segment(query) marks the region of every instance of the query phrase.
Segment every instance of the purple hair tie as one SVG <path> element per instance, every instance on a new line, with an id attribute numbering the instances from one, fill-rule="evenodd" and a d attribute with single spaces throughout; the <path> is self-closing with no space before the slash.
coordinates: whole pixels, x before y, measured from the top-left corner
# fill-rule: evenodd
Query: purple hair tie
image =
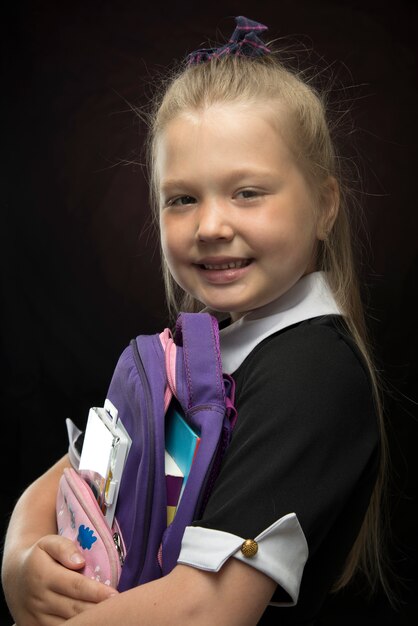
<path id="1" fill-rule="evenodd" d="M 189 54 L 186 58 L 187 65 L 199 64 L 208 61 L 213 58 L 216 59 L 226 55 L 252 57 L 262 56 L 271 53 L 269 49 L 257 35 L 265 31 L 269 28 L 262 24 L 242 16 L 235 17 L 236 27 L 229 41 L 224 45 L 218 48 L 201 48 Z"/>

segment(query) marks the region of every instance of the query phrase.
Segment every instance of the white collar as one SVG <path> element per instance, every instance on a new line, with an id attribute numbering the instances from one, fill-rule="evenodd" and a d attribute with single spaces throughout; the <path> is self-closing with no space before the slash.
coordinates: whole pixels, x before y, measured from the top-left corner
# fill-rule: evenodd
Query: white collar
<path id="1" fill-rule="evenodd" d="M 277 331 L 294 324 L 308 319 L 324 315 L 338 315 L 342 314 L 333 296 L 324 272 L 314 272 L 303 277 L 289 290 L 278 299 L 264 306 L 249 312 L 235 322 L 220 331 L 220 341 L 223 371 L 230 374 L 236 370 L 255 347 L 264 339 Z"/>

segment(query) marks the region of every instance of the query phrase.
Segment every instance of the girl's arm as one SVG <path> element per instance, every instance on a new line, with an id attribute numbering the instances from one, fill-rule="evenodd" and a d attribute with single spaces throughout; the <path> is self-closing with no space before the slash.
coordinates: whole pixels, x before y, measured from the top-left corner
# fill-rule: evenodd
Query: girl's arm
<path id="1" fill-rule="evenodd" d="M 165 623 L 187 625 L 222 624 L 243 626 L 256 624 L 277 586 L 274 581 L 256 570 L 231 558 L 218 573 L 210 573 L 179 564 L 168 576 L 117 595 L 104 603 L 100 602 L 117 593 L 113 589 L 87 578 L 76 571 L 84 565 L 83 557 L 71 541 L 56 534 L 55 503 L 59 480 L 63 470 L 69 463 L 66 456 L 49 470 L 26 490 L 18 502 L 12 516 L 5 544 L 2 576 L 6 598 L 17 626 L 57 626 L 67 620 L 71 626 L 113 626 L 123 618 L 124 626 L 144 624 L 160 626 Z"/>
<path id="2" fill-rule="evenodd" d="M 110 596 L 115 590 L 95 581 L 90 580 L 76 571 L 83 566 L 85 560 L 72 541 L 57 535 L 55 516 L 55 503 L 59 480 L 64 468 L 70 465 L 67 457 L 64 457 L 28 488 L 20 498 L 12 515 L 5 542 L 2 572 L 2 581 L 5 594 L 11 613 L 19 626 L 55 626 Z"/>
<path id="3" fill-rule="evenodd" d="M 68 621 L 68 626 L 113 626 L 123 621 L 123 626 L 162 626 L 166 624 L 172 626 L 211 626 L 215 624 L 222 626 L 254 626 L 260 618 L 275 590 L 276 584 L 272 579 L 242 562 L 230 558 L 218 573 L 211 573 L 180 564 L 168 575 L 156 581 L 151 582 L 122 593 L 80 614 Z"/>

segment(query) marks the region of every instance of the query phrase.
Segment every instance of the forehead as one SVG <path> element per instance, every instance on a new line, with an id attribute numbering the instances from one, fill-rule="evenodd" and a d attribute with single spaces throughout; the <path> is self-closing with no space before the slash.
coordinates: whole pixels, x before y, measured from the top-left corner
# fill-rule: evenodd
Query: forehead
<path id="1" fill-rule="evenodd" d="M 258 165 L 271 167 L 282 166 L 291 160 L 291 153 L 284 138 L 288 115 L 283 111 L 273 111 L 271 106 L 261 103 L 248 103 L 215 104 L 200 110 L 187 110 L 171 120 L 160 134 L 156 143 L 156 173 L 161 177 L 176 175 L 178 170 L 184 169 L 189 170 L 194 169 L 199 170 L 223 168 L 233 163 L 238 167 L 244 168 Z"/>

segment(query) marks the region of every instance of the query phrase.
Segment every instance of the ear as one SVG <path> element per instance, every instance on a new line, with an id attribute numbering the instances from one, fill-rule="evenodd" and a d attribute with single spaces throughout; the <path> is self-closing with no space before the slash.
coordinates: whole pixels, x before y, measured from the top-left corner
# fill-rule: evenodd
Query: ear
<path id="1" fill-rule="evenodd" d="M 319 211 L 319 216 L 317 228 L 317 238 L 320 240 L 325 240 L 332 229 L 333 226 L 338 214 L 340 199 L 339 186 L 337 181 L 334 177 L 329 176 L 324 183 L 321 195 L 321 205 Z"/>

